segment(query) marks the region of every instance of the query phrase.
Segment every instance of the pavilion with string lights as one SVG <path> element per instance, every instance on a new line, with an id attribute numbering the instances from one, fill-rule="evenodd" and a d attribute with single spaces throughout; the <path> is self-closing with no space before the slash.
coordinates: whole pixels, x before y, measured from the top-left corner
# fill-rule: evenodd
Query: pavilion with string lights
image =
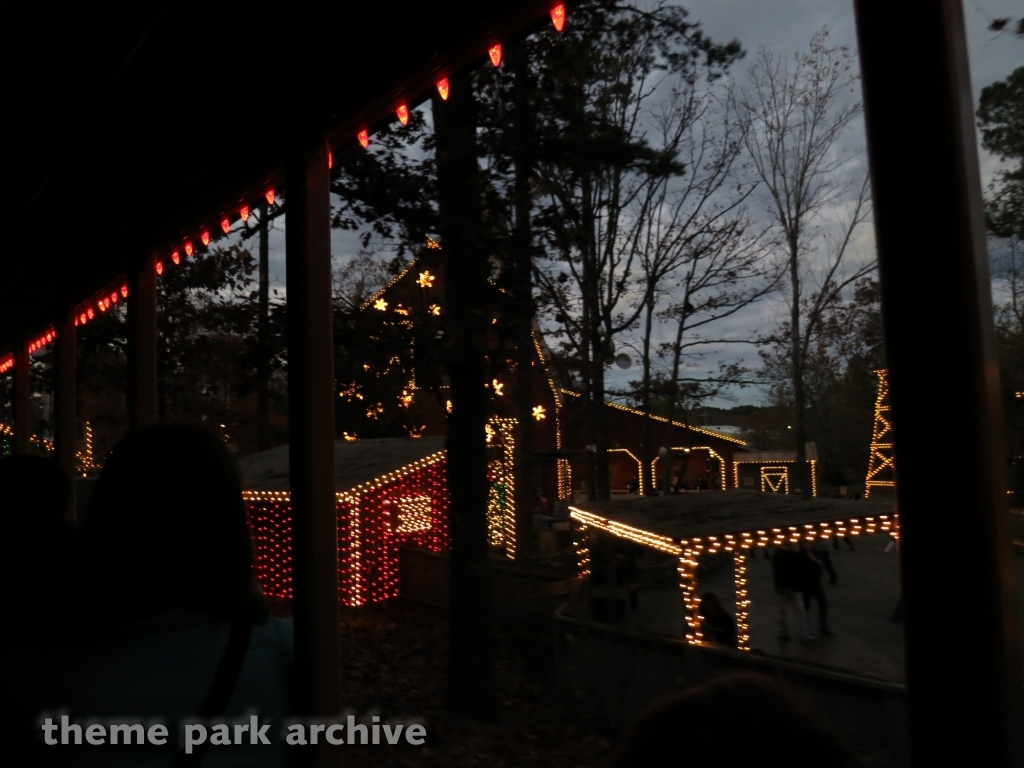
<path id="1" fill-rule="evenodd" d="M 70 476 L 76 470 L 76 330 L 118 302 L 128 302 L 128 411 L 133 428 L 157 422 L 156 285 L 161 276 L 232 229 L 262 200 L 287 205 L 289 487 L 298 708 L 311 714 L 340 712 L 338 490 L 351 511 L 397 500 L 396 525 L 421 525 L 417 504 L 436 462 L 369 488 L 336 486 L 329 190 L 334 153 L 367 148 L 384 122 L 404 123 L 411 109 L 432 95 L 454 107 L 461 77 L 472 67 L 502 64 L 502 48 L 537 30 L 551 35 L 572 25 L 572 4 L 553 0 L 353 4 L 331 9 L 303 2 L 261 7 L 184 0 L 176 3 L 96 6 L 75 14 L 41 4 L 12 5 L 3 12 L 4 29 L 16 30 L 20 44 L 1 48 L 7 111 L 0 127 L 0 195 L 8 225 L 0 242 L 0 375 L 13 377 L 12 450 L 31 451 L 29 364 L 33 353 L 54 346 L 54 457 Z M 887 423 L 899 423 L 899 443 L 877 434 L 881 459 L 899 454 L 898 504 L 911 757 L 914 765 L 962 764 L 1019 765 L 1021 675 L 999 380 L 962 0 L 917 4 L 854 0 L 888 371 Z M 742 525 L 682 535 L 634 524 L 581 503 L 574 514 L 578 526 L 636 539 L 678 557 L 684 580 L 693 553 L 761 545 L 808 532 L 866 529 L 869 515 L 838 514 L 784 526 Z M 946 483 L 936 504 L 934 452 L 939 445 L 957 446 L 959 483 Z M 955 636 L 957 662 L 950 661 L 950 615 L 967 605 L 972 631 Z M 954 531 L 956 576 L 937 581 L 936 553 L 949 552 Z M 956 418 L 935 419 L 934 403 L 956 404 Z M 941 298 L 941 329 L 920 321 L 933 316 Z M 449 451 L 446 471 L 456 474 L 456 457 Z M 894 520 L 871 514 L 876 529 Z M 965 707 L 972 713 L 972 728 L 964 728 Z M 321 751 L 317 765 L 335 760 Z"/>

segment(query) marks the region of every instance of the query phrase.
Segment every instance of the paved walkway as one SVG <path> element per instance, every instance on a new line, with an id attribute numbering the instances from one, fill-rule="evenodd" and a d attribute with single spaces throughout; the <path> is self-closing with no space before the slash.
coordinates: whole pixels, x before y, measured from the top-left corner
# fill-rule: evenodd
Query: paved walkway
<path id="1" fill-rule="evenodd" d="M 797 659 L 891 681 L 904 681 L 902 626 L 888 620 L 887 615 L 893 611 L 899 596 L 898 558 L 895 552 L 885 553 L 884 549 L 889 540 L 887 534 L 854 538 L 855 550 L 832 550 L 832 560 L 839 577 L 837 585 L 825 585 L 829 606 L 831 637 L 820 637 L 814 642 L 803 642 L 791 620 L 790 633 L 794 639 L 787 642 L 777 639 L 777 620 L 779 600 L 773 589 L 770 561 L 763 557 L 763 550 L 747 560 L 751 648 L 774 656 Z M 639 609 L 628 617 L 630 626 L 658 633 L 678 636 L 683 633 L 684 618 L 678 589 L 643 590 L 639 597 Z M 727 608 L 733 611 L 735 595 L 732 568 L 723 567 L 701 575 L 698 586 L 699 593 L 715 592 Z M 817 629 L 816 606 L 812 606 L 813 627 Z"/>

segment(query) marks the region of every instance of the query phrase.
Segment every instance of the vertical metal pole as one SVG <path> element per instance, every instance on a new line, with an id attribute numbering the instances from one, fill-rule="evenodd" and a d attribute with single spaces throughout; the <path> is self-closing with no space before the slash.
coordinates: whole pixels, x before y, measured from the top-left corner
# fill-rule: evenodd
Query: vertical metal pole
<path id="1" fill-rule="evenodd" d="M 13 453 L 20 455 L 28 454 L 30 449 L 31 423 L 31 394 L 30 357 L 27 350 L 27 344 L 24 338 L 19 338 L 14 353 L 13 384 L 13 426 L 14 432 Z"/>
<path id="2" fill-rule="evenodd" d="M 128 279 L 129 288 L 127 320 L 128 330 L 128 399 L 129 419 L 132 430 L 158 423 L 157 368 L 157 320 L 156 275 L 152 258 L 146 258 L 132 267 Z"/>
<path id="3" fill-rule="evenodd" d="M 57 325 L 54 357 L 55 365 L 54 407 L 55 415 L 55 456 L 57 463 L 69 478 L 74 478 L 76 470 L 77 404 L 76 377 L 76 328 L 72 314 L 68 311 Z"/>
<path id="4" fill-rule="evenodd" d="M 903 4 L 880 0 L 856 0 L 856 6 L 892 408 L 899 479 L 897 496 L 901 519 L 901 563 L 912 756 L 915 765 L 966 764 L 1006 766 L 1017 765 L 1021 679 L 1008 511 L 1006 465 L 982 200 L 962 8 L 959 0 Z M 957 477 L 943 476 L 934 451 L 936 445 L 956 446 Z M 944 552 L 956 562 L 952 571 L 941 565 Z M 949 416 L 936 418 L 936 402 Z M 965 711 L 974 725 L 965 728 Z"/>
<path id="5" fill-rule="evenodd" d="M 294 141 L 286 169 L 286 259 L 288 318 L 289 449 L 293 527 L 294 618 L 297 703 L 300 714 L 323 717 L 340 712 L 340 685 L 337 522 L 335 494 L 335 440 L 329 178 L 327 148 L 322 141 Z M 325 747 L 307 757 L 314 765 L 334 765 L 339 758 L 337 748 Z"/>

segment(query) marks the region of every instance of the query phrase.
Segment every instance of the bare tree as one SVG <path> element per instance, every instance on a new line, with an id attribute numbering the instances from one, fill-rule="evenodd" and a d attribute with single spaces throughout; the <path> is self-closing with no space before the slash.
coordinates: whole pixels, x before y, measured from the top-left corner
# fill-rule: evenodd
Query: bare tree
<path id="1" fill-rule="evenodd" d="M 757 183 L 737 181 L 734 169 L 743 150 L 743 125 L 737 118 L 731 98 L 720 98 L 694 83 L 684 83 L 673 92 L 656 117 L 660 144 L 671 149 L 688 172 L 679 178 L 652 177 L 637 205 L 635 239 L 639 262 L 640 350 L 643 377 L 634 385 L 645 420 L 643 468 L 645 488 L 654 489 L 650 473 L 654 455 L 651 418 L 652 394 L 663 395 L 671 419 L 682 396 L 710 397 L 727 385 L 738 383 L 741 373 L 736 366 L 727 366 L 718 377 L 684 380 L 681 369 L 685 358 L 698 348 L 721 341 L 702 334 L 704 327 L 728 316 L 764 296 L 775 284 L 763 229 L 753 233 L 745 206 Z M 672 341 L 659 346 L 656 337 L 663 323 L 672 323 Z M 669 359 L 669 371 L 655 371 L 656 357 Z"/>
<path id="2" fill-rule="evenodd" d="M 738 44 L 717 45 L 708 40 L 682 9 L 659 4 L 649 13 L 632 7 L 596 2 L 579 6 L 573 29 L 562 35 L 548 55 L 540 84 L 549 110 L 539 115 L 542 149 L 535 166 L 538 194 L 537 228 L 545 241 L 550 259 L 535 274 L 542 301 L 551 308 L 581 380 L 587 409 L 586 428 L 596 451 L 588 483 L 588 496 L 601 499 L 608 495 L 608 480 L 605 369 L 613 348 L 613 338 L 634 326 L 646 303 L 631 301 L 642 247 L 645 222 L 651 220 L 644 207 L 656 203 L 659 182 L 683 177 L 688 170 L 677 160 L 678 145 L 664 145 L 650 135 L 650 105 L 667 86 L 677 83 L 692 89 L 714 77 L 741 55 Z"/>
<path id="3" fill-rule="evenodd" d="M 793 437 L 797 454 L 797 479 L 805 498 L 811 491 L 805 460 L 806 424 L 806 396 L 804 378 L 808 353 L 826 309 L 845 288 L 874 269 L 874 262 L 853 264 L 850 249 L 857 228 L 870 217 L 868 176 L 850 171 L 852 154 L 841 149 L 840 141 L 850 124 L 861 114 L 861 103 L 854 98 L 859 80 L 855 59 L 848 46 L 829 46 L 826 27 L 813 36 L 807 51 L 795 54 L 791 61 L 763 48 L 749 72 L 749 85 L 736 89 L 738 105 L 747 125 L 745 141 L 753 169 L 767 194 L 769 212 L 780 235 L 787 272 L 788 339 L 793 401 Z"/>

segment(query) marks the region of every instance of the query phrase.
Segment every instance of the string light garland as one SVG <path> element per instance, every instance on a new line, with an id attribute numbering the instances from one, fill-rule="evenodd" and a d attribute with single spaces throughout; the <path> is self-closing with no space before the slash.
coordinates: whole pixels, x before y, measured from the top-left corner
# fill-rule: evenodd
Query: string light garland
<path id="1" fill-rule="evenodd" d="M 444 77 L 436 82 L 436 87 L 441 99 L 445 102 L 449 97 L 450 90 L 448 78 Z"/>
<path id="2" fill-rule="evenodd" d="M 409 115 L 410 115 L 408 107 L 406 104 L 401 104 L 396 110 L 396 114 L 399 121 L 402 126 L 406 126 L 409 121 Z"/>
<path id="3" fill-rule="evenodd" d="M 398 560 L 400 547 L 408 542 L 439 553 L 448 548 L 448 500 L 445 453 L 441 451 L 335 495 L 339 537 L 339 599 L 345 606 L 354 607 L 398 596 Z M 243 494 L 255 532 L 257 574 L 266 595 L 289 600 L 292 596 L 292 517 L 290 493 L 281 491 L 247 491 Z"/>
<path id="4" fill-rule="evenodd" d="M 734 487 L 740 488 L 739 475 L 739 464 L 761 464 L 762 462 L 756 459 L 746 460 L 742 454 L 737 454 L 733 459 Z M 811 472 L 812 492 L 812 497 L 817 497 L 817 459 L 807 460 L 810 465 Z M 770 462 L 763 462 L 766 464 L 796 464 L 796 459 L 774 459 Z M 788 490 L 788 468 L 785 476 L 787 477 L 786 486 Z M 764 490 L 764 479 L 762 475 L 762 490 Z M 782 467 L 768 467 L 771 469 L 782 469 Z"/>
<path id="5" fill-rule="evenodd" d="M 565 5 L 562 3 L 558 3 L 551 8 L 550 13 L 551 20 L 554 27 L 557 32 L 562 32 L 565 23 L 566 13 Z"/>
<path id="6" fill-rule="evenodd" d="M 873 430 L 869 450 L 869 463 L 865 481 L 864 499 L 869 498 L 872 487 L 895 488 L 895 462 L 893 432 L 890 414 L 888 372 L 886 368 L 874 371 L 878 378 L 878 390 L 874 410 Z M 1022 393 L 1015 393 L 1018 398 Z"/>
<path id="7" fill-rule="evenodd" d="M 775 493 L 783 492 L 787 495 L 790 491 L 788 466 L 762 466 L 760 469 L 761 491 L 765 492 L 769 491 Z"/>
<path id="8" fill-rule="evenodd" d="M 609 448 L 607 453 L 623 452 L 633 459 L 637 465 L 639 482 L 638 491 L 640 496 L 646 495 L 645 491 L 643 465 L 642 461 L 631 451 L 626 448 Z"/>
<path id="9" fill-rule="evenodd" d="M 369 143 L 369 132 L 365 129 L 361 129 L 357 134 L 357 139 L 359 143 L 364 149 L 368 147 Z"/>
<path id="10" fill-rule="evenodd" d="M 491 62 L 494 67 L 499 67 L 501 63 L 503 54 L 502 44 L 498 43 L 488 49 L 488 55 Z"/>
<path id="11" fill-rule="evenodd" d="M 1 358 L 0 359 L 0 374 L 3 374 L 10 370 L 14 367 L 15 362 L 13 353 L 9 353 Z"/>
<path id="12" fill-rule="evenodd" d="M 516 548 L 515 525 L 515 448 L 514 433 L 518 420 L 514 418 L 501 418 L 495 417 L 488 420 L 485 429 L 488 445 L 500 449 L 500 456 L 488 461 L 488 476 L 490 480 L 487 511 L 488 531 L 488 540 L 491 545 L 499 548 L 504 547 L 506 557 L 514 560 Z"/>
<path id="13" fill-rule="evenodd" d="M 718 460 L 721 486 L 723 490 L 727 489 L 727 476 L 725 462 L 722 456 L 709 446 L 703 446 L 681 447 L 676 446 L 669 450 L 687 452 L 698 451 L 707 451 L 711 457 Z M 652 462 L 652 475 L 657 476 L 657 465 L 661 456 L 655 456 Z"/>
<path id="14" fill-rule="evenodd" d="M 663 423 L 670 424 L 675 427 L 721 439 L 745 447 L 746 442 L 738 438 L 675 421 L 656 414 L 650 414 L 650 419 Z M 645 412 L 618 403 L 605 401 L 605 405 L 612 408 L 631 413 L 638 416 L 645 416 Z M 566 395 L 579 398 L 583 396 L 579 393 L 562 387 L 561 392 Z"/>
<path id="15" fill-rule="evenodd" d="M 733 555 L 736 604 L 737 648 L 750 651 L 749 620 L 749 600 L 745 554 L 748 550 L 835 537 L 848 537 L 886 532 L 898 539 L 899 515 L 895 514 L 839 519 L 776 528 L 747 530 L 678 540 L 631 526 L 570 506 L 569 511 L 573 525 L 578 575 L 590 575 L 590 557 L 586 542 L 589 529 L 598 530 L 679 558 L 677 569 L 687 624 L 686 640 L 691 644 L 703 643 L 697 575 L 700 556 L 725 552 Z"/>

